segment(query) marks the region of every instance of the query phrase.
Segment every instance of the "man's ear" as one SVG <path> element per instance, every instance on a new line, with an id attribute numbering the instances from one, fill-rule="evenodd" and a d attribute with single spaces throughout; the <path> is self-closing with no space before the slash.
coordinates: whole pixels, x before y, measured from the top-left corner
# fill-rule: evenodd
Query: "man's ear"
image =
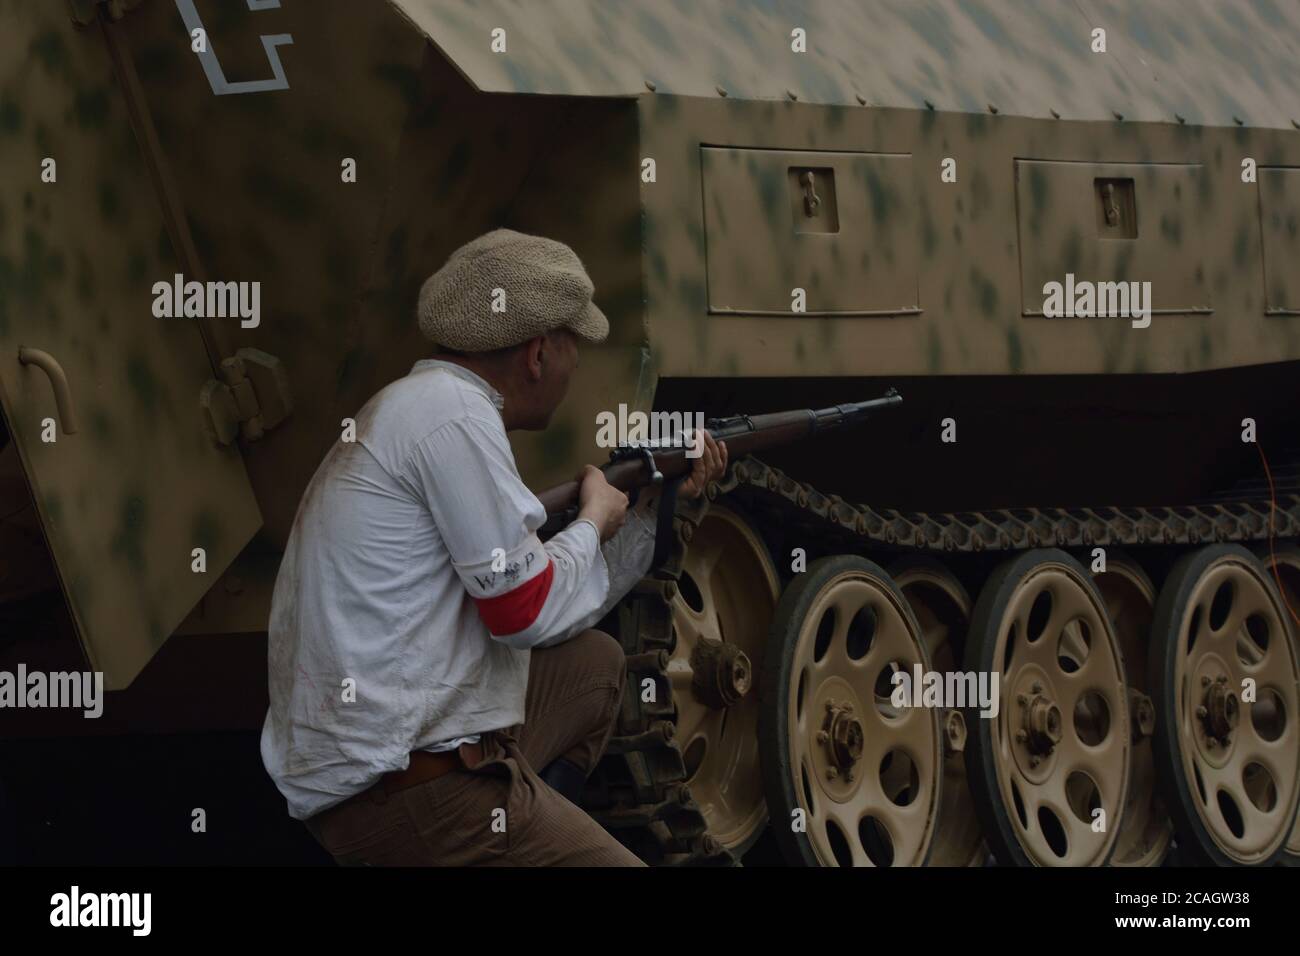
<path id="1" fill-rule="evenodd" d="M 524 359 L 525 371 L 528 381 L 533 382 L 540 381 L 542 376 L 543 354 L 545 347 L 545 336 L 538 336 L 527 341 L 524 345 Z"/>

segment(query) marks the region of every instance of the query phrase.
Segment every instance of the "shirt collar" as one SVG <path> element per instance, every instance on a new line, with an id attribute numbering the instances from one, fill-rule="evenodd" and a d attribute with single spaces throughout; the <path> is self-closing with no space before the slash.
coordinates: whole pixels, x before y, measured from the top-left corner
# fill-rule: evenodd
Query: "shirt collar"
<path id="1" fill-rule="evenodd" d="M 446 371 L 458 377 L 479 389 L 486 394 L 499 411 L 504 409 L 504 397 L 489 383 L 479 375 L 459 364 L 437 359 L 424 359 L 416 362 L 412 368 L 412 372 L 438 369 Z"/>

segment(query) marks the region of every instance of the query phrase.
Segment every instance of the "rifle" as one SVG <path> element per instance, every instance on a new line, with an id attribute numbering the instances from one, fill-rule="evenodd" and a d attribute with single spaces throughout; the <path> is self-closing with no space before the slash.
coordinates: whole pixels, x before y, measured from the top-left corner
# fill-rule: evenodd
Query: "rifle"
<path id="1" fill-rule="evenodd" d="M 706 420 L 705 428 L 716 440 L 727 442 L 729 463 L 750 454 L 834 429 L 863 423 L 875 413 L 900 405 L 904 399 L 891 387 L 882 398 L 819 409 L 802 409 L 755 415 L 740 415 Z M 622 446 L 611 452 L 610 461 L 601 467 L 608 482 L 634 499 L 638 488 L 653 484 L 666 486 L 660 513 L 662 523 L 665 514 L 671 514 L 677 484 L 691 472 L 694 459 L 686 456 L 687 447 L 682 436 L 676 436 L 668 444 L 650 443 Z M 549 518 L 538 533 L 545 538 L 571 523 L 578 513 L 579 481 L 572 480 L 541 492 L 538 496 Z"/>

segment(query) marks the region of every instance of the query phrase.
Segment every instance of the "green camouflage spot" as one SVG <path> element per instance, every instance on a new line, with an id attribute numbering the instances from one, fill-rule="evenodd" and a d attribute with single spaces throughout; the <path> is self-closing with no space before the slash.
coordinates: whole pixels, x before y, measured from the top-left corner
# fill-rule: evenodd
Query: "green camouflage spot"
<path id="1" fill-rule="evenodd" d="M 99 206 L 101 214 L 106 220 L 113 221 L 122 213 L 123 207 L 116 187 L 110 180 L 102 180 L 98 187 L 98 194 Z"/>
<path id="2" fill-rule="evenodd" d="M 761 204 L 764 211 L 770 221 L 776 222 L 780 220 L 782 205 L 782 192 L 783 176 L 778 168 L 770 166 L 757 171 L 757 182 Z"/>
<path id="3" fill-rule="evenodd" d="M 156 87 L 160 88 L 170 85 L 181 78 L 180 63 L 175 46 L 171 44 L 159 44 L 142 49 L 132 56 L 137 74 L 145 88 Z"/>
<path id="4" fill-rule="evenodd" d="M 1115 281 L 1122 282 L 1128 281 L 1134 253 L 1134 245 L 1126 242 L 1120 249 L 1116 257 L 1115 268 Z"/>
<path id="5" fill-rule="evenodd" d="M 923 252 L 926 258 L 933 256 L 938 244 L 937 231 L 927 203 L 922 210 L 922 236 Z"/>
<path id="6" fill-rule="evenodd" d="M 449 153 L 443 172 L 442 187 L 446 190 L 461 179 L 471 164 L 472 152 L 469 143 L 464 140 L 459 140 L 453 146 Z"/>
<path id="7" fill-rule="evenodd" d="M 398 63 L 383 63 L 375 66 L 374 73 L 379 79 L 395 88 L 409 108 L 415 108 L 421 105 L 419 73 L 416 69 L 407 65 Z"/>
<path id="8" fill-rule="evenodd" d="M 138 401 L 149 411 L 155 411 L 163 397 L 161 386 L 144 357 L 137 353 L 128 358 L 126 368 L 126 377 L 128 385 Z"/>
<path id="9" fill-rule="evenodd" d="M 58 523 L 63 514 L 63 507 L 61 498 L 56 495 L 50 494 L 44 500 L 44 511 L 52 523 Z"/>
<path id="10" fill-rule="evenodd" d="M 189 222 L 191 237 L 196 251 L 202 260 L 207 260 L 215 256 L 217 251 L 209 233 L 201 221 L 196 217 L 191 217 Z"/>
<path id="11" fill-rule="evenodd" d="M 983 213 L 992 206 L 992 191 L 991 184 L 987 175 L 983 169 L 977 167 L 971 178 L 971 195 L 972 199 L 970 217 L 971 221 L 977 221 Z"/>
<path id="12" fill-rule="evenodd" d="M 982 313 L 988 318 L 992 318 L 997 310 L 999 296 L 996 285 L 976 267 L 971 268 L 971 282 L 975 290 L 977 302 Z"/>
<path id="13" fill-rule="evenodd" d="M 105 126 L 108 114 L 110 102 L 106 91 L 102 87 L 89 90 L 78 91 L 74 99 L 74 110 L 77 122 L 80 127 L 98 129 Z"/>
<path id="14" fill-rule="evenodd" d="M 1030 203 L 1030 229 L 1035 236 L 1041 233 L 1042 219 L 1047 203 L 1050 189 L 1049 182 L 1045 174 L 1039 166 L 1035 164 L 1029 168 L 1028 180 Z"/>
<path id="15" fill-rule="evenodd" d="M 1019 374 L 1023 367 L 1023 359 L 1022 346 L 1019 334 L 1015 327 L 1008 327 L 1007 334 L 1008 365 L 1012 374 Z"/>
<path id="16" fill-rule="evenodd" d="M 877 226 L 883 225 L 896 201 L 896 197 L 890 192 L 881 178 L 872 168 L 866 168 L 864 178 L 868 192 L 873 220 Z"/>
<path id="17" fill-rule="evenodd" d="M 101 408 L 96 407 L 91 413 L 88 418 L 90 433 L 92 437 L 102 444 L 107 444 L 112 438 L 113 430 L 111 421 Z"/>
<path id="18" fill-rule="evenodd" d="M 1078 272 L 1081 266 L 1082 254 L 1082 238 L 1078 228 L 1071 228 L 1063 244 L 1062 251 L 1062 262 L 1067 272 Z"/>
<path id="19" fill-rule="evenodd" d="M 1180 244 L 1182 236 L 1182 229 L 1180 221 L 1167 215 L 1161 215 L 1160 228 L 1161 235 L 1174 244 Z"/>
<path id="20" fill-rule="evenodd" d="M 7 94 L 0 94 L 0 132 L 9 133 L 17 133 L 22 124 L 22 113 L 17 103 Z"/>
<path id="21" fill-rule="evenodd" d="M 39 151 L 43 157 L 52 157 L 57 151 L 55 146 L 54 139 L 49 128 L 42 122 L 38 121 L 34 127 L 34 141 Z"/>
<path id="22" fill-rule="evenodd" d="M 77 256 L 75 275 L 75 287 L 78 298 L 85 303 L 94 300 L 95 287 L 93 267 L 89 258 L 84 252 L 79 250 Z"/>
<path id="23" fill-rule="evenodd" d="M 127 264 L 127 274 L 129 282 L 136 284 L 143 282 L 148 272 L 148 258 L 143 250 L 138 248 L 132 251 Z"/>
<path id="24" fill-rule="evenodd" d="M 1245 266 L 1249 258 L 1250 246 L 1250 236 L 1247 226 L 1243 224 L 1237 231 L 1234 238 L 1233 251 L 1234 262 L 1239 266 Z"/>
<path id="25" fill-rule="evenodd" d="M 540 443 L 545 467 L 554 468 L 574 460 L 577 443 L 577 429 L 571 421 L 556 421 L 547 428 L 545 441 Z"/>
<path id="26" fill-rule="evenodd" d="M 194 547 L 202 547 L 210 557 L 216 550 L 221 539 L 221 525 L 216 515 L 210 510 L 202 509 L 194 517 L 191 529 L 191 538 Z"/>
<path id="27" fill-rule="evenodd" d="M 62 34 L 52 29 L 41 33 L 32 40 L 29 46 L 29 51 L 35 55 L 48 73 L 55 75 L 63 74 L 68 71 L 69 63 L 69 55 L 65 40 Z"/>
<path id="28" fill-rule="evenodd" d="M 697 256 L 701 261 L 705 255 L 705 245 L 706 241 L 704 233 L 697 222 L 691 221 L 686 224 L 685 230 L 688 237 L 691 241 Z"/>
<path id="29" fill-rule="evenodd" d="M 137 570 L 142 570 L 145 565 L 144 539 L 147 520 L 147 505 L 144 497 L 139 495 L 129 495 L 122 503 L 117 529 L 112 540 L 111 549 L 113 554 L 123 557 Z"/>
<path id="30" fill-rule="evenodd" d="M 943 367 L 942 351 L 942 344 L 938 330 L 935 325 L 931 325 L 927 332 L 927 356 L 930 374 L 938 373 Z"/>
<path id="31" fill-rule="evenodd" d="M 255 202 L 287 219 L 301 221 L 308 218 L 314 206 L 312 196 L 303 185 L 296 180 L 283 175 L 279 169 L 267 166 L 254 167 L 250 166 L 243 171 L 243 185 L 247 196 Z M 254 97 L 236 97 L 236 99 L 249 99 Z"/>
<path id="32" fill-rule="evenodd" d="M 1202 366 L 1207 366 L 1211 363 L 1212 345 L 1208 331 L 1208 329 L 1203 329 L 1201 335 L 1199 344 L 1200 352 L 1200 361 Z"/>
<path id="33" fill-rule="evenodd" d="M 662 283 L 667 281 L 667 267 L 666 260 L 662 252 L 657 249 L 651 249 L 648 254 L 652 273 L 656 280 Z"/>

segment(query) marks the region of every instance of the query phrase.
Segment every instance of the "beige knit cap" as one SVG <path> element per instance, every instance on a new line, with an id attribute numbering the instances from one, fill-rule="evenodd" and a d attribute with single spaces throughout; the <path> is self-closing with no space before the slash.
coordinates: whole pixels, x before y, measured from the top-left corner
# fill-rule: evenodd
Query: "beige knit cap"
<path id="1" fill-rule="evenodd" d="M 602 342 L 609 333 L 608 319 L 592 301 L 594 286 L 577 255 L 564 243 L 507 229 L 497 229 L 473 240 L 454 251 L 445 264 L 422 284 L 418 306 L 419 327 L 424 335 L 437 344 L 462 352 L 480 352 L 509 347 L 557 328 L 566 327 L 588 342 Z M 493 312 L 494 289 L 504 290 L 504 311 Z"/>

